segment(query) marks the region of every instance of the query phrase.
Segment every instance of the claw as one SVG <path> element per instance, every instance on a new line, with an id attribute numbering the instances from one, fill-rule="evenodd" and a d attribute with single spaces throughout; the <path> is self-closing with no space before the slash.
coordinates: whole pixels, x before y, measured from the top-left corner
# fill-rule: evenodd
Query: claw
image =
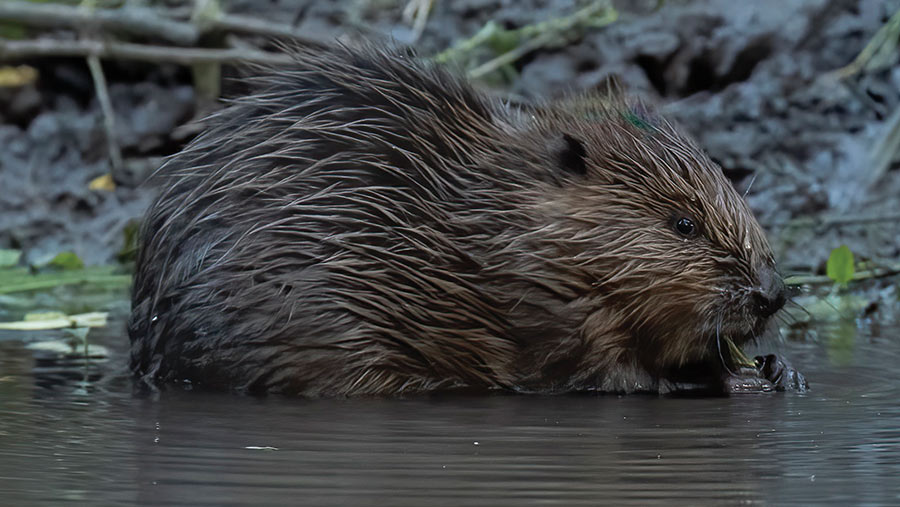
<path id="1" fill-rule="evenodd" d="M 776 389 L 780 391 L 788 390 L 800 392 L 804 392 L 809 389 L 808 382 L 802 374 L 783 359 L 773 354 L 755 357 L 756 366 L 759 376 L 772 382 Z"/>
<path id="2" fill-rule="evenodd" d="M 724 380 L 724 389 L 729 394 L 752 393 L 764 393 L 776 391 L 788 391 L 805 392 L 808 388 L 808 384 L 804 376 L 787 362 L 774 354 L 763 356 L 755 356 L 755 362 L 751 365 L 742 367 L 736 372 L 731 372 Z"/>

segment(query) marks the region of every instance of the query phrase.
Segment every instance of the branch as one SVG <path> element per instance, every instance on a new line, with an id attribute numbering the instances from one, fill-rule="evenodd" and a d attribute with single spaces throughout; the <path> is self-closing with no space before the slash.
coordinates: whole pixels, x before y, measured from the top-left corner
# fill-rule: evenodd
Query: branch
<path id="1" fill-rule="evenodd" d="M 0 39 L 0 61 L 41 57 L 80 57 L 95 56 L 106 59 L 134 60 L 161 63 L 174 63 L 184 65 L 191 65 L 202 62 L 237 63 L 241 62 L 277 65 L 291 62 L 291 57 L 285 54 L 243 49 L 215 49 L 168 47 L 120 42 L 107 42 L 92 40 L 66 40 L 46 39 L 13 41 Z"/>
<path id="2" fill-rule="evenodd" d="M 289 38 L 304 45 L 323 47 L 325 43 L 302 34 L 298 28 L 290 24 L 273 22 L 245 16 L 223 14 L 198 25 L 183 21 L 177 21 L 159 14 L 157 10 L 141 7 L 123 7 L 115 9 L 100 9 L 90 10 L 59 4 L 45 4 L 5 0 L 0 0 L 0 20 L 47 28 L 94 29 L 124 32 L 132 35 L 157 38 L 180 45 L 190 46 L 197 42 L 201 35 L 211 31 L 227 31 L 273 37 Z"/>
<path id="3" fill-rule="evenodd" d="M 154 9 L 139 7 L 124 7 L 116 9 L 101 9 L 91 10 L 60 4 L 46 4 L 5 0 L 0 2 L 0 20 L 22 23 L 31 26 L 54 28 L 66 28 L 114 30 L 124 31 L 134 35 L 159 38 L 176 44 L 191 45 L 198 40 L 200 33 L 195 26 L 189 23 L 175 21 L 161 16 Z"/>
<path id="4" fill-rule="evenodd" d="M 297 27 L 289 24 L 272 22 L 246 16 L 223 14 L 217 18 L 210 21 L 209 27 L 214 30 L 250 34 L 264 36 L 289 38 L 304 45 L 324 48 L 328 45 L 321 40 L 314 39 L 301 34 Z"/>
<path id="5" fill-rule="evenodd" d="M 104 117 L 104 126 L 106 134 L 109 158 L 113 171 L 120 171 L 123 164 L 121 151 L 115 133 L 115 117 L 106 82 L 99 59 L 96 55 L 89 55 L 87 58 L 87 63 L 94 82 L 98 100 Z"/>

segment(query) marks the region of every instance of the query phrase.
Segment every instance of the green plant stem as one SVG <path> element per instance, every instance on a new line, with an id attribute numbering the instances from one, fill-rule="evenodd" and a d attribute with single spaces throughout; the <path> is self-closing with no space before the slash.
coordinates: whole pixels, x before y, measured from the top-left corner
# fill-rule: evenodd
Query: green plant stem
<path id="1" fill-rule="evenodd" d="M 874 278 L 880 278 L 900 274 L 900 262 L 883 267 L 860 271 L 856 271 L 850 280 L 855 281 Z M 794 275 L 785 278 L 785 283 L 789 285 L 829 285 L 834 283 L 834 280 L 825 275 Z"/>

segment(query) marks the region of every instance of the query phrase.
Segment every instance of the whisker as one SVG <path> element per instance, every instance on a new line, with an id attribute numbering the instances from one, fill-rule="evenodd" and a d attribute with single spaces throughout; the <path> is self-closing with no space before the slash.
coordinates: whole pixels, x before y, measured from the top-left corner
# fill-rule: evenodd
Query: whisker
<path id="1" fill-rule="evenodd" d="M 754 173 L 742 197 L 742 198 L 746 198 L 750 191 L 758 175 L 758 172 L 754 172 Z"/>
<path id="2" fill-rule="evenodd" d="M 779 343 L 786 343 L 786 338 L 783 332 L 782 333 L 781 325 L 778 325 L 779 323 L 785 325 L 785 327 L 790 327 L 790 323 L 786 322 L 786 315 L 776 315 L 775 319 L 770 324 L 768 327 L 772 327 L 773 323 L 775 328 L 775 333 Z"/>
<path id="3" fill-rule="evenodd" d="M 786 304 L 791 304 L 803 311 L 808 317 L 812 318 L 812 314 L 802 305 L 793 300 L 788 300 L 787 299 Z"/>

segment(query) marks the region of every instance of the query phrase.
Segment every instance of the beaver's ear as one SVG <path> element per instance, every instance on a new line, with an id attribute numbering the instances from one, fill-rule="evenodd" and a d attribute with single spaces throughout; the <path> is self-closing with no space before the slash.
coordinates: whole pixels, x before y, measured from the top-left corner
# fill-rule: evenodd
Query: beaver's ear
<path id="1" fill-rule="evenodd" d="M 581 140 L 569 134 L 565 133 L 555 139 L 551 146 L 551 154 L 560 169 L 579 176 L 585 175 L 587 171 L 586 160 L 586 150 Z"/>

